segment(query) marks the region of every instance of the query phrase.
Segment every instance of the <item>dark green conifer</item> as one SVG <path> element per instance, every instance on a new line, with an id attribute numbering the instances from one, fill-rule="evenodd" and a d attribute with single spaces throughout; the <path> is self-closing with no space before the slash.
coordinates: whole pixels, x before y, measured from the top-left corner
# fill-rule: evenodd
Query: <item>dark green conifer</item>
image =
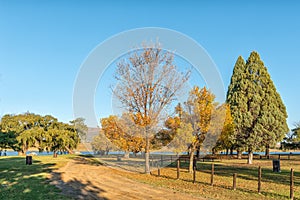
<path id="1" fill-rule="evenodd" d="M 282 140 L 284 136 L 288 131 L 288 127 L 286 121 L 287 116 L 286 109 L 265 66 L 257 52 L 252 52 L 245 65 L 241 57 L 239 57 L 235 65 L 227 95 L 227 102 L 230 106 L 232 115 L 235 125 L 235 138 L 237 147 L 248 151 L 249 158 L 247 163 L 251 164 L 253 157 L 253 151 L 260 150 L 264 148 L 268 149 L 269 147 Z"/>

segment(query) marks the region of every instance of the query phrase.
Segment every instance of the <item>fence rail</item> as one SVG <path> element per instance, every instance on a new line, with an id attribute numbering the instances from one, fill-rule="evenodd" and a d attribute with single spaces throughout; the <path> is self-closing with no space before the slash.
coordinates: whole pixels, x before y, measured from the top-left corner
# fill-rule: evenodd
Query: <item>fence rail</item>
<path id="1" fill-rule="evenodd" d="M 262 178 L 263 174 L 262 167 L 260 166 L 258 166 L 257 177 L 257 192 L 260 194 L 262 191 L 262 182 L 263 182 Z M 290 190 L 290 199 L 294 200 L 294 170 L 295 169 L 291 168 L 290 175 L 290 180 L 289 184 Z M 214 186 L 214 176 L 216 171 L 215 170 L 215 164 L 213 163 L 211 163 L 210 174 L 211 174 L 210 181 L 210 185 L 213 186 Z M 233 190 L 237 190 L 237 181 L 238 173 L 233 173 L 232 176 L 232 188 Z M 179 158 L 176 160 L 177 174 L 177 180 L 181 179 L 180 178 L 180 172 L 182 168 L 180 166 L 180 161 L 185 159 Z M 196 172 L 200 170 L 197 170 L 196 165 L 194 165 L 193 168 L 193 174 L 192 181 L 194 185 L 196 182 Z M 158 165 L 158 177 L 161 176 L 161 170 L 162 170 Z M 194 162 L 197 163 L 197 159 L 194 159 Z M 183 179 L 181 180 L 188 181 L 190 180 Z"/>

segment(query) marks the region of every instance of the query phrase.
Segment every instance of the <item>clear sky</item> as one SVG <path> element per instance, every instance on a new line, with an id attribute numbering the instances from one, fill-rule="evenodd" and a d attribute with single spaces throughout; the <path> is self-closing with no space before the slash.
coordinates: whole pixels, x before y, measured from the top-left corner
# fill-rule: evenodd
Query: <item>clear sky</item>
<path id="1" fill-rule="evenodd" d="M 75 79 L 81 64 L 91 51 L 100 43 L 111 36 L 123 31 L 135 28 L 148 27 L 160 27 L 172 29 L 183 33 L 194 39 L 206 49 L 216 64 L 221 74 L 226 88 L 229 83 L 235 61 L 240 54 L 246 59 L 253 50 L 258 51 L 268 70 L 286 106 L 289 114 L 288 123 L 292 129 L 294 122 L 300 121 L 299 99 L 300 73 L 299 59 L 300 53 L 300 4 L 296 1 L 232 1 L 173 1 L 94 1 L 74 0 L 32 1 L 0 0 L 0 115 L 8 113 L 20 113 L 28 111 L 41 114 L 50 114 L 65 122 L 73 119 L 72 102 L 72 96 Z M 97 93 L 96 104 L 96 114 L 100 117 L 107 115 L 105 109 L 106 105 L 98 104 L 97 100 L 105 95 Z"/>

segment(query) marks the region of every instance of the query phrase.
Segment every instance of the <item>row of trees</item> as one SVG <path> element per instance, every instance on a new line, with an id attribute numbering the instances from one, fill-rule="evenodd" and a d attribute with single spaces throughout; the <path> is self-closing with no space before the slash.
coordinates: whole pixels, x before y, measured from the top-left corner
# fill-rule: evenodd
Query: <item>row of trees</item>
<path id="1" fill-rule="evenodd" d="M 200 157 L 200 148 L 203 148 L 202 152 L 214 151 L 229 146 L 231 136 L 233 132 L 233 122 L 231 117 L 229 108 L 226 104 L 220 105 L 214 101 L 215 98 L 213 94 L 205 88 L 194 87 L 191 91 L 188 100 L 183 104 L 185 105 L 178 104 L 175 109 L 175 116 L 167 118 L 162 129 L 150 137 L 150 149 L 153 150 L 161 149 L 162 147 L 166 147 L 170 150 L 179 154 L 188 151 L 190 158 L 190 171 L 192 171 L 193 164 L 194 152 L 198 152 L 196 156 Z M 129 114 L 124 112 L 121 117 L 115 116 L 111 116 L 101 119 L 101 130 L 99 135 L 94 138 L 92 145 L 95 151 L 108 153 L 109 150 L 114 149 L 119 149 L 124 151 L 127 158 L 130 151 L 135 153 L 145 151 L 145 139 L 142 130 L 133 123 Z"/>
<path id="2" fill-rule="evenodd" d="M 101 119 L 101 132 L 97 139 L 105 137 L 109 139 L 104 144 L 114 145 L 127 152 L 145 152 L 145 172 L 150 174 L 149 161 L 149 150 L 166 146 L 179 153 L 185 151 L 190 153 L 190 172 L 192 168 L 192 162 L 195 152 L 198 157 L 200 151 L 214 151 L 225 149 L 231 151 L 236 150 L 240 156 L 242 151 L 248 151 L 249 155 L 248 164 L 252 163 L 253 151 L 265 149 L 267 150 L 277 142 L 281 141 L 288 131 L 286 120 L 287 116 L 286 109 L 275 87 L 265 66 L 256 52 L 252 52 L 246 62 L 240 56 L 236 62 L 230 84 L 228 89 L 226 103 L 221 105 L 215 102 L 215 96 L 205 88 L 194 87 L 190 92 L 187 100 L 183 105 L 178 104 L 175 109 L 175 115 L 167 116 L 163 110 L 174 103 L 177 95 L 189 78 L 189 72 L 183 73 L 178 73 L 174 64 L 173 55 L 162 50 L 158 44 L 151 46 L 145 46 L 142 51 L 135 52 L 117 65 L 116 78 L 118 83 L 113 92 L 125 110 L 121 117 L 113 116 Z M 159 125 L 165 124 L 163 128 Z M 97 142 L 93 142 L 95 147 Z"/>
<path id="3" fill-rule="evenodd" d="M 12 149 L 18 151 L 19 155 L 23 155 L 27 152 L 30 147 L 38 148 L 39 152 L 46 151 L 53 151 L 55 156 L 57 151 L 65 151 L 72 152 L 73 149 L 75 149 L 80 141 L 80 135 L 83 139 L 87 131 L 87 127 L 84 123 L 84 119 L 80 118 L 72 121 L 68 124 L 66 123 L 60 122 L 55 118 L 53 116 L 49 115 L 42 116 L 37 114 L 27 112 L 27 113 L 15 115 L 8 114 L 3 116 L 0 123 L 0 149 Z"/>
<path id="4" fill-rule="evenodd" d="M 276 90 L 275 86 L 265 66 L 257 52 L 252 52 L 246 62 L 242 57 L 238 58 L 234 68 L 227 94 L 227 102 L 230 106 L 231 113 L 234 120 L 235 129 L 234 134 L 234 140 L 235 148 L 239 153 L 242 151 L 248 151 L 248 163 L 252 165 L 253 151 L 266 149 L 266 154 L 269 155 L 269 148 L 282 140 L 289 131 L 286 120 L 288 116 L 287 115 L 286 108 L 279 94 Z"/>

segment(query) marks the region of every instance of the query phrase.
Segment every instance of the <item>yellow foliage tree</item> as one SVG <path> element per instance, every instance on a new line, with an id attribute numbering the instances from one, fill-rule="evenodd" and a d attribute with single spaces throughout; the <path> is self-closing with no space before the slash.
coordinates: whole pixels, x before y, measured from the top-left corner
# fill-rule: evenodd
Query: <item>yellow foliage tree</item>
<path id="1" fill-rule="evenodd" d="M 225 110 L 225 114 L 224 125 L 222 129 L 221 133 L 216 144 L 216 145 L 213 150 L 215 151 L 219 150 L 226 149 L 226 154 L 228 154 L 228 151 L 230 148 L 231 152 L 231 154 L 235 144 L 234 133 L 234 128 L 233 117 L 232 119 L 230 108 L 228 104 L 225 104 L 221 106 L 223 106 Z"/>
<path id="2" fill-rule="evenodd" d="M 191 91 L 188 100 L 185 104 L 185 110 L 183 113 L 182 119 L 183 123 L 191 124 L 193 131 L 193 138 L 189 146 L 189 154 L 190 158 L 189 171 L 192 172 L 193 170 L 193 165 L 194 153 L 197 149 L 197 154 L 199 155 L 201 145 L 205 139 L 205 137 L 208 132 L 210 128 L 211 120 L 213 112 L 217 104 L 214 102 L 215 96 L 208 90 L 204 86 L 201 90 L 199 87 L 195 86 Z"/>
<path id="3" fill-rule="evenodd" d="M 101 130 L 110 141 L 116 146 L 122 150 L 126 152 L 125 153 L 124 157 L 129 157 L 129 152 L 133 152 L 136 153 L 141 151 L 145 145 L 145 141 L 143 139 L 139 134 L 139 132 L 134 124 L 130 124 L 130 120 L 128 120 L 128 114 L 123 114 L 121 118 L 112 115 L 107 118 L 103 118 L 100 120 L 101 124 Z"/>

